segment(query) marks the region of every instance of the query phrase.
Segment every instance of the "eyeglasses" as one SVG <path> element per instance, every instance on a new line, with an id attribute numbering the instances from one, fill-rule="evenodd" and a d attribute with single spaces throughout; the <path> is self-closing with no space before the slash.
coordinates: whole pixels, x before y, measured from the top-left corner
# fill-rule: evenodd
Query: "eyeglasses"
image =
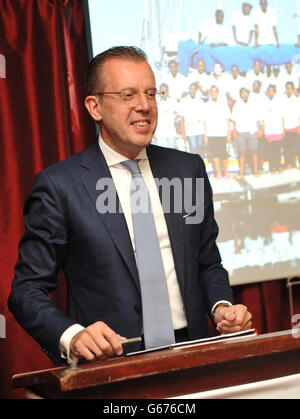
<path id="1" fill-rule="evenodd" d="M 155 89 L 149 89 L 145 91 L 137 91 L 130 89 L 128 89 L 123 91 L 117 92 L 99 92 L 93 93 L 96 95 L 103 96 L 107 94 L 118 95 L 120 100 L 121 100 L 127 103 L 133 103 L 139 93 L 145 94 L 148 101 L 156 103 L 157 99 L 158 98 L 162 98 L 164 94 L 163 92 L 159 92 Z"/>

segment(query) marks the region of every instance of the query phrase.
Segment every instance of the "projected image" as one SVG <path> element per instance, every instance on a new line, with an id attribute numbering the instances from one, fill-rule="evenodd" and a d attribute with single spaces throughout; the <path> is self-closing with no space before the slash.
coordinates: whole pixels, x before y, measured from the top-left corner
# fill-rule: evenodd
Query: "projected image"
<path id="1" fill-rule="evenodd" d="M 239 0 L 213 1 L 175 0 L 147 1 L 131 0 L 125 3 L 116 0 L 112 9 L 100 0 L 89 0 L 93 52 L 94 55 L 114 45 L 136 45 L 145 50 L 156 76 L 158 89 L 165 93 L 158 105 L 159 120 L 153 144 L 199 154 L 204 160 L 213 190 L 216 216 L 220 229 L 218 242 L 224 265 L 229 272 L 231 283 L 236 284 L 299 275 L 300 271 L 300 162 L 300 0 L 280 1 L 253 0 L 247 3 Z M 118 3 L 118 16 L 114 15 Z"/>

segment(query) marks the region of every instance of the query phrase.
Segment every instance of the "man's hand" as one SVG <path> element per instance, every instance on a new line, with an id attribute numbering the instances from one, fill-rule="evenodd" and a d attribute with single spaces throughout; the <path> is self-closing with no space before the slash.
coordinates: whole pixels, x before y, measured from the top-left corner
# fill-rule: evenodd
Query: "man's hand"
<path id="1" fill-rule="evenodd" d="M 250 329 L 252 326 L 252 314 L 248 311 L 246 306 L 239 304 L 228 307 L 220 305 L 218 308 L 218 305 L 214 313 L 214 320 L 217 326 L 217 330 L 222 334 L 225 334 L 237 332 Z"/>
<path id="2" fill-rule="evenodd" d="M 71 339 L 70 348 L 71 354 L 77 358 L 83 358 L 88 361 L 92 361 L 96 359 L 104 360 L 113 355 L 121 355 L 123 351 L 122 345 L 119 341 L 127 339 L 117 334 L 104 323 L 102 322 L 96 322 L 78 333 Z"/>

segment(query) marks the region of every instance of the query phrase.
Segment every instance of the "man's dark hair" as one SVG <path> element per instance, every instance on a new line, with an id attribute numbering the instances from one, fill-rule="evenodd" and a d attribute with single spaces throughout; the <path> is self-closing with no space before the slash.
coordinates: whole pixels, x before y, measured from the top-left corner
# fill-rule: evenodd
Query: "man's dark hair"
<path id="1" fill-rule="evenodd" d="M 98 91 L 102 91 L 104 88 L 101 73 L 104 63 L 111 59 L 129 60 L 137 62 L 143 61 L 147 61 L 147 57 L 144 51 L 137 47 L 133 46 L 117 46 L 109 49 L 97 55 L 90 61 L 87 72 L 86 79 L 86 94 L 90 95 Z"/>

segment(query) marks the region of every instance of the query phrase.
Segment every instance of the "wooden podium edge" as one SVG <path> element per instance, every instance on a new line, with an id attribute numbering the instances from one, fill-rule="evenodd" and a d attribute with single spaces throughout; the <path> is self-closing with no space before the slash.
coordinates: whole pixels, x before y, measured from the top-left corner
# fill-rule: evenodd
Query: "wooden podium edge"
<path id="1" fill-rule="evenodd" d="M 195 345 L 173 348 L 145 354 L 126 357 L 111 358 L 105 361 L 97 361 L 79 365 L 78 369 L 72 370 L 67 367 L 58 367 L 29 373 L 15 374 L 12 378 L 12 384 L 14 388 L 38 386 L 42 384 L 52 384 L 57 391 L 64 392 L 89 388 L 108 384 L 134 380 L 143 377 L 147 377 L 212 365 L 227 363 L 231 361 L 249 358 L 261 357 L 265 355 L 300 350 L 300 328 L 296 339 L 296 329 L 285 331 L 242 338 L 232 341 L 222 341 L 201 346 Z"/>

